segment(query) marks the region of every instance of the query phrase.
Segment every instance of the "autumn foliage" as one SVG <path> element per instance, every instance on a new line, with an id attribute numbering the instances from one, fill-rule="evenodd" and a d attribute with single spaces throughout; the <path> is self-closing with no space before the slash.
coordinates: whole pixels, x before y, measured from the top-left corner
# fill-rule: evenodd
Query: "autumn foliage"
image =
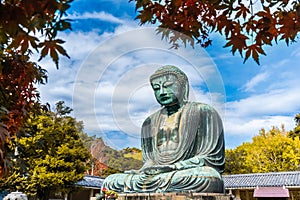
<path id="1" fill-rule="evenodd" d="M 70 22 L 64 18 L 66 11 L 70 6 L 71 0 L 39 0 L 35 1 L 29 0 L 3 0 L 0 4 L 0 98 L 0 175 L 4 175 L 7 170 L 7 155 L 9 154 L 8 147 L 12 138 L 16 136 L 28 113 L 33 107 L 38 105 L 39 94 L 34 85 L 37 84 L 45 83 L 47 79 L 46 71 L 35 62 L 31 60 L 32 52 L 38 52 L 40 59 L 48 55 L 52 58 L 58 68 L 59 54 L 69 57 L 61 45 L 63 41 L 56 38 L 58 32 L 71 28 Z"/>
<path id="2" fill-rule="evenodd" d="M 0 152 L 3 169 L 7 170 L 6 169 L 7 162 L 4 156 L 5 150 L 5 146 L 9 145 L 10 138 L 15 137 L 19 129 L 22 125 L 27 113 L 33 106 L 37 105 L 36 103 L 39 97 L 39 94 L 35 88 L 34 83 L 43 83 L 46 77 L 45 70 L 38 66 L 34 63 L 28 61 L 28 56 L 15 55 L 13 56 L 6 56 L 4 61 L 3 59 L 0 67 L 2 67 L 0 75 L 0 91 L 1 89 L 0 98 L 0 120 L 1 118 L 0 127 L 0 140 L 1 148 Z"/>
<path id="3" fill-rule="evenodd" d="M 186 45 L 188 43 L 193 46 L 195 42 L 200 44 L 203 48 L 209 46 L 212 42 L 210 35 L 214 32 L 224 35 L 227 42 L 224 46 L 230 48 L 233 54 L 238 51 L 243 58 L 244 56 L 244 62 L 251 56 L 259 65 L 259 56 L 266 54 L 264 48 L 267 45 L 271 45 L 283 39 L 287 45 L 295 41 L 300 28 L 300 2 L 297 0 L 265 0 L 255 1 L 249 0 L 245 1 L 239 0 L 143 0 L 131 0 L 136 2 L 136 9 L 139 13 L 137 17 L 141 24 L 150 23 L 159 25 L 158 31 L 162 34 L 163 38 L 168 38 L 173 47 L 177 48 L 179 39 Z"/>

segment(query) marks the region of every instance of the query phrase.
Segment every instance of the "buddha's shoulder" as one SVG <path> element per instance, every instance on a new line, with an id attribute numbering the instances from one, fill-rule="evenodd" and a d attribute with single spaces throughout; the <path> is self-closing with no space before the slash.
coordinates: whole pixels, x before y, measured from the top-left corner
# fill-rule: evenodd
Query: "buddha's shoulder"
<path id="1" fill-rule="evenodd" d="M 144 125 L 142 126 L 147 125 L 151 124 L 151 121 L 155 120 L 159 115 L 161 112 L 161 110 L 159 110 L 155 112 L 150 115 L 144 120 L 143 124 Z"/>
<path id="2" fill-rule="evenodd" d="M 184 105 L 185 109 L 192 109 L 196 111 L 196 110 L 204 112 L 202 111 L 205 111 L 215 112 L 215 109 L 211 106 L 207 104 L 199 102 L 188 102 L 185 106 Z"/>

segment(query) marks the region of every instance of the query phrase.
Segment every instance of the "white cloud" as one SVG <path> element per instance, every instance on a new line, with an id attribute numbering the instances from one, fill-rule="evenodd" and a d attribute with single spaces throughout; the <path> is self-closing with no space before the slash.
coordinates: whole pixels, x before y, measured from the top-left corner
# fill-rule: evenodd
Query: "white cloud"
<path id="1" fill-rule="evenodd" d="M 241 141 L 245 142 L 246 139 L 250 140 L 253 136 L 258 134 L 261 128 L 265 128 L 266 130 L 270 130 L 272 126 L 281 127 L 281 124 L 285 126 L 286 130 L 291 130 L 295 127 L 294 116 L 300 111 L 300 104 L 299 106 L 300 98 L 299 94 L 300 92 L 300 88 L 296 86 L 288 88 L 284 90 L 273 90 L 259 95 L 255 94 L 246 98 L 239 100 L 227 103 L 226 108 L 226 117 L 224 118 L 225 134 L 227 138 L 238 140 L 238 143 L 234 143 L 237 141 L 227 141 L 231 149 L 239 145 Z"/>
<path id="2" fill-rule="evenodd" d="M 270 130 L 273 126 L 281 127 L 281 124 L 285 126 L 286 130 L 292 130 L 295 124 L 293 119 L 289 116 L 262 116 L 259 118 L 253 118 L 248 120 L 244 120 L 247 118 L 226 118 L 225 125 L 225 134 L 230 132 L 230 135 L 247 135 L 252 137 L 253 136 L 258 134 L 260 129 L 265 128 L 266 130 Z"/>
<path id="3" fill-rule="evenodd" d="M 62 56 L 60 57 L 59 64 L 59 69 L 57 70 L 52 60 L 48 57 L 40 62 L 40 65 L 47 69 L 48 73 L 48 83 L 45 85 L 40 85 L 39 90 L 41 93 L 41 98 L 42 102 L 49 102 L 53 105 L 60 100 L 65 100 L 69 107 L 72 103 L 71 100 L 72 98 L 74 85 L 79 67 L 81 63 L 90 53 L 104 38 L 102 35 L 99 35 L 93 31 L 88 33 L 77 32 L 65 33 L 61 33 L 59 37 L 67 41 L 64 46 L 71 58 L 72 59 L 68 59 Z"/>
<path id="4" fill-rule="evenodd" d="M 257 75 L 254 77 L 243 86 L 244 90 L 244 91 L 249 92 L 253 92 L 255 87 L 256 86 L 260 83 L 266 80 L 269 76 L 270 75 L 266 72 L 262 72 L 264 73 L 261 73 Z"/>
<path id="5" fill-rule="evenodd" d="M 224 122 L 226 149 L 231 149 L 235 148 L 240 145 L 244 142 L 250 142 L 254 135 L 258 135 L 260 130 L 263 128 L 267 131 L 271 130 L 273 126 L 280 128 L 283 124 L 286 131 L 293 130 L 295 124 L 292 116 L 283 116 L 277 115 L 275 116 L 262 116 L 250 118 L 241 116 L 242 117 L 227 117 Z"/>
<path id="6" fill-rule="evenodd" d="M 95 19 L 112 23 L 123 24 L 125 21 L 118 18 L 109 13 L 102 11 L 100 12 L 86 12 L 82 14 L 76 13 L 76 12 L 68 16 L 68 18 L 73 19 Z"/>
<path id="7" fill-rule="evenodd" d="M 278 115 L 296 112 L 296 111 L 300 109 L 300 104 L 299 106 L 300 98 L 299 94 L 300 92 L 300 88 L 296 87 L 291 88 L 287 88 L 286 90 L 280 89 L 282 90 L 275 90 L 258 95 L 254 95 L 244 99 L 227 103 L 227 111 L 233 116 L 239 116 L 244 118 L 247 117 L 256 117 L 268 115 Z"/>
<path id="8" fill-rule="evenodd" d="M 292 53 L 293 58 L 294 57 L 298 57 L 299 59 L 300 55 L 300 48 L 298 47 L 299 48 L 295 48 L 295 49 Z"/>

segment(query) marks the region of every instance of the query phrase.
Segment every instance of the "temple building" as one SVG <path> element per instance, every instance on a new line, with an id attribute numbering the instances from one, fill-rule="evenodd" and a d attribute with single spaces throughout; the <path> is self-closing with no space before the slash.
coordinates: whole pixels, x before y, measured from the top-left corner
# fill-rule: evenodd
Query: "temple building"
<path id="1" fill-rule="evenodd" d="M 228 175 L 224 175 L 223 178 L 225 184 L 226 194 L 229 194 L 233 200 L 300 200 L 300 171 L 294 171 L 292 172 L 272 172 L 266 173 L 244 174 Z M 100 177 L 94 176 L 85 176 L 83 180 L 77 183 L 77 186 L 82 188 L 78 192 L 73 194 L 70 198 L 70 200 L 95 200 L 96 193 L 100 193 L 100 189 L 103 181 Z"/>
<path id="2" fill-rule="evenodd" d="M 226 175 L 222 176 L 225 183 L 226 193 L 232 194 L 235 200 L 296 200 L 300 200 L 300 171 L 294 171 L 292 172 L 274 172 L 264 173 L 246 174 Z"/>

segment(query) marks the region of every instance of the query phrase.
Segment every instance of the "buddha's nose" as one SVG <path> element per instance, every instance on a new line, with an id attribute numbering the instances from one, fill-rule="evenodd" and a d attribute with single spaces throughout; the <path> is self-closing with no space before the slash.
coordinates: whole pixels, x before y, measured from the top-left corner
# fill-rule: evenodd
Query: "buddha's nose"
<path id="1" fill-rule="evenodd" d="M 160 90 L 160 95 L 162 96 L 166 95 L 166 91 L 164 87 L 161 87 Z"/>

